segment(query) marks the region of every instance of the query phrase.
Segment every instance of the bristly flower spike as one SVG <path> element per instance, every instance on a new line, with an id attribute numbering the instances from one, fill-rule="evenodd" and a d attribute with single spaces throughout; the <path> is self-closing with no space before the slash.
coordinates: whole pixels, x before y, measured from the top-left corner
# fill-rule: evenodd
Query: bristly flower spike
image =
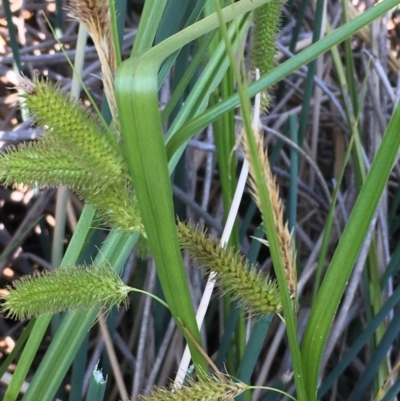
<path id="1" fill-rule="evenodd" d="M 46 130 L 42 138 L 31 144 L 23 144 L 9 149 L 0 156 L 0 182 L 7 185 L 18 183 L 41 187 L 67 185 L 79 196 L 98 210 L 100 216 L 112 227 L 127 232 L 144 232 L 132 184 L 127 172 L 127 167 L 122 150 L 115 137 L 100 125 L 95 116 L 62 91 L 46 82 L 36 79 L 32 82 L 21 76 L 18 87 L 25 91 L 24 99 L 26 105 L 38 124 Z"/>
<path id="2" fill-rule="evenodd" d="M 74 18 L 85 26 L 91 36 L 96 48 L 101 64 L 105 94 L 107 98 L 113 118 L 114 123 L 118 128 L 118 114 L 115 97 L 114 84 L 114 77 L 117 67 L 116 51 L 115 50 L 111 27 L 112 27 L 110 8 L 108 1 L 100 0 L 71 0 L 68 10 L 70 16 Z"/>
<path id="3" fill-rule="evenodd" d="M 139 396 L 139 401 L 217 401 L 215 400 L 223 401 L 233 399 L 249 388 L 247 385 L 241 382 L 235 382 L 224 376 L 215 375 L 211 376 L 205 377 L 196 382 L 190 378 L 188 384 L 179 388 L 157 388 L 153 390 L 150 397 Z"/>
<path id="4" fill-rule="evenodd" d="M 85 163 L 77 158 L 76 154 L 67 151 L 51 138 L 47 137 L 36 142 L 29 142 L 20 144 L 16 146 L 9 146 L 4 153 L 0 153 L 0 182 L 6 186 L 18 183 L 22 183 L 31 187 L 55 187 L 61 185 L 68 185 L 76 194 L 81 194 L 82 190 L 90 188 L 94 192 L 104 189 L 112 177 L 99 174 L 96 165 L 89 166 L 88 159 Z"/>
<path id="5" fill-rule="evenodd" d="M 125 285 L 117 274 L 108 266 L 74 266 L 76 267 L 60 268 L 30 276 L 24 276 L 20 280 L 16 280 L 7 288 L 8 292 L 0 296 L 2 303 L 0 309 L 8 318 L 24 319 L 50 313 L 55 313 L 79 308 L 89 310 L 96 308 L 108 310 L 115 305 L 119 305 L 126 300 L 128 293 L 133 289 Z"/>
<path id="6" fill-rule="evenodd" d="M 25 91 L 23 97 L 24 103 L 38 125 L 46 130 L 44 137 L 51 136 L 70 151 L 75 153 L 79 152 L 81 159 L 90 159 L 92 164 L 96 163 L 106 173 L 113 176 L 113 180 L 124 180 L 127 176 L 127 166 L 123 157 L 123 153 L 115 137 L 108 130 L 100 124 L 96 116 L 91 113 L 78 102 L 62 91 L 58 85 L 54 86 L 43 80 L 36 78 L 31 82 L 26 78 L 20 77 L 17 87 Z"/>
<path id="7" fill-rule="evenodd" d="M 271 71 L 275 66 L 276 45 L 275 44 L 276 38 L 280 25 L 280 17 L 283 0 L 272 0 L 253 11 L 253 17 L 254 25 L 251 42 L 250 60 L 252 70 L 259 69 L 260 75 L 264 75 Z M 263 109 L 268 108 L 270 101 L 270 96 L 266 90 L 262 92 L 261 105 Z"/>
<path id="8" fill-rule="evenodd" d="M 262 162 L 263 175 L 270 195 L 276 230 L 278 235 L 280 251 L 281 251 L 286 279 L 290 296 L 294 300 L 297 296 L 297 276 L 293 238 L 289 230 L 287 223 L 284 223 L 282 202 L 279 193 L 275 178 L 270 167 L 267 153 L 264 147 L 263 138 L 258 131 L 255 136 L 258 153 L 258 157 Z M 246 158 L 249 164 L 249 184 L 252 197 L 261 211 L 261 203 L 258 189 L 256 184 L 254 167 L 251 161 L 249 147 L 246 135 L 242 135 L 243 151 Z"/>
<path id="9" fill-rule="evenodd" d="M 216 279 L 222 286 L 224 292 L 231 294 L 232 297 L 239 300 L 244 308 L 251 314 L 262 314 L 279 313 L 282 307 L 280 295 L 276 283 L 271 281 L 268 277 L 256 271 L 255 266 L 249 265 L 245 258 L 231 249 L 222 247 L 219 240 L 213 240 L 203 232 L 192 228 L 188 225 L 178 221 L 177 227 L 179 242 L 182 248 L 187 249 L 191 257 L 197 261 L 207 272 L 217 272 Z"/>

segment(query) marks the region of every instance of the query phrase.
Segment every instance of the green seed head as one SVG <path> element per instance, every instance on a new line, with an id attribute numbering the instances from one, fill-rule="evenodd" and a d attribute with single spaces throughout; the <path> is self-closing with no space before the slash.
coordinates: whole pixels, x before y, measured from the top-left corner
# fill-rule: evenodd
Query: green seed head
<path id="1" fill-rule="evenodd" d="M 97 118 L 93 115 L 78 102 L 74 100 L 67 94 L 62 92 L 58 86 L 52 86 L 47 82 L 36 79 L 30 84 L 24 79 L 20 87 L 27 91 L 24 96 L 26 106 L 35 119 L 38 125 L 47 129 L 49 134 L 56 138 L 57 142 L 80 154 L 82 159 L 91 159 L 96 160 L 99 166 L 103 166 L 102 170 L 113 176 L 114 180 L 125 178 L 127 169 L 121 150 L 114 136 L 100 124 Z"/>
<path id="2" fill-rule="evenodd" d="M 119 276 L 108 266 L 76 266 L 78 267 L 61 268 L 30 276 L 26 276 L 12 283 L 12 285 L 7 287 L 8 293 L 0 296 L 3 303 L 0 310 L 8 317 L 19 319 L 28 318 L 50 313 L 54 313 L 81 308 L 89 310 L 97 307 L 109 309 L 115 305 L 119 305 L 126 300 L 127 295 L 131 289 L 123 283 Z"/>
<path id="3" fill-rule="evenodd" d="M 276 36 L 280 26 L 280 17 L 282 5 L 282 0 L 271 0 L 254 11 L 254 27 L 252 36 L 250 57 L 252 69 L 259 69 L 261 76 L 266 74 L 272 70 L 275 66 L 276 44 L 275 46 Z M 267 108 L 271 98 L 266 90 L 261 95 L 261 103 L 263 108 Z"/>
<path id="4" fill-rule="evenodd" d="M 243 256 L 231 249 L 222 247 L 220 241 L 212 239 L 203 232 L 196 230 L 179 221 L 177 227 L 179 240 L 182 247 L 189 250 L 192 257 L 208 272 L 212 271 L 217 273 L 216 279 L 222 286 L 225 293 L 229 293 L 234 299 L 238 299 L 247 310 L 251 313 L 259 313 L 263 314 L 278 313 L 282 308 L 279 292 L 276 283 L 272 282 L 269 278 L 256 270 L 255 266 L 250 266 Z"/>
<path id="5" fill-rule="evenodd" d="M 82 163 L 74 152 L 70 152 L 49 137 L 45 137 L 39 141 L 26 143 L 13 147 L 9 147 L 6 152 L 0 154 L 0 182 L 4 185 L 8 185 L 16 183 L 22 183 L 32 187 L 36 186 L 43 187 L 53 187 L 61 185 L 67 185 L 79 195 L 83 189 L 90 189 L 91 193 L 101 190 L 106 187 L 111 179 L 111 176 L 100 175 L 95 167 L 88 164 Z"/>
<path id="6" fill-rule="evenodd" d="M 246 390 L 248 386 L 244 383 L 231 381 L 233 380 L 224 376 L 215 376 L 217 375 L 205 377 L 198 381 L 190 380 L 188 384 L 180 388 L 156 388 L 150 397 L 144 397 L 140 396 L 140 401 L 212 401 L 221 400 L 219 401 L 229 400 L 239 395 Z"/>

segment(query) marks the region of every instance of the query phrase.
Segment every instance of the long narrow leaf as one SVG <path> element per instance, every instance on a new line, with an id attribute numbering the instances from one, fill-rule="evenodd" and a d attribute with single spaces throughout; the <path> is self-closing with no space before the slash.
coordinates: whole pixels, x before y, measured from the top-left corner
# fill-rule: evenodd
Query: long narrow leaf
<path id="1" fill-rule="evenodd" d="M 19 391 L 27 375 L 33 360 L 49 324 L 51 320 L 51 316 L 42 316 L 36 320 L 34 327 L 25 347 L 13 376 L 13 378 L 8 388 L 4 399 L 8 401 L 12 401 L 16 399 Z M 86 207 L 83 212 L 75 232 L 73 236 L 69 247 L 63 259 L 63 266 L 73 265 L 81 252 L 91 228 L 91 224 L 93 220 L 95 212 L 92 208 Z"/>
<path id="2" fill-rule="evenodd" d="M 50 401 L 54 396 L 81 345 L 86 334 L 92 325 L 99 311 L 94 310 L 89 312 L 85 311 L 75 311 L 67 313 L 49 348 L 22 401 Z M 126 234 L 113 232 L 109 235 L 94 263 L 110 263 L 119 274 L 137 239 L 138 235 L 127 236 Z"/>
<path id="3" fill-rule="evenodd" d="M 118 70 L 116 78 L 116 95 L 129 168 L 136 190 L 140 211 L 166 299 L 176 321 L 182 320 L 198 342 L 201 342 L 195 318 L 177 238 L 168 165 L 164 144 L 160 114 L 158 108 L 158 72 L 162 62 L 173 53 L 192 41 L 218 27 L 219 23 L 216 15 L 214 14 L 170 37 L 145 53 L 131 58 L 123 63 Z M 223 10 L 224 21 L 228 21 L 266 2 L 265 0 L 243 0 Z M 189 340 L 194 364 L 204 372 L 206 368 L 205 359 Z"/>
<path id="4" fill-rule="evenodd" d="M 347 224 L 321 286 L 320 290 L 313 306 L 303 339 L 302 354 L 306 376 L 306 386 L 310 400 L 316 399 L 316 393 L 320 360 L 330 327 L 347 283 L 362 245 L 370 223 L 374 214 L 386 184 L 400 145 L 400 137 L 397 132 L 400 122 L 400 104 L 394 112 L 373 162 L 364 184 L 361 190 Z"/>
<path id="5" fill-rule="evenodd" d="M 322 39 L 288 60 L 277 67 L 270 73 L 264 76 L 249 86 L 248 93 L 250 97 L 254 96 L 266 88 L 268 88 L 277 83 L 304 65 L 308 63 L 323 53 L 328 51 L 331 47 L 340 43 L 380 16 L 388 12 L 400 3 L 400 0 L 386 0 L 379 3 L 366 11 L 353 20 L 345 24 Z M 239 95 L 236 94 L 226 100 L 222 101 L 217 105 L 212 107 L 202 114 L 189 121 L 170 137 L 167 146 L 167 151 L 169 160 L 181 145 L 192 137 L 196 133 L 200 131 L 213 122 L 226 112 L 233 109 L 239 105 Z"/>

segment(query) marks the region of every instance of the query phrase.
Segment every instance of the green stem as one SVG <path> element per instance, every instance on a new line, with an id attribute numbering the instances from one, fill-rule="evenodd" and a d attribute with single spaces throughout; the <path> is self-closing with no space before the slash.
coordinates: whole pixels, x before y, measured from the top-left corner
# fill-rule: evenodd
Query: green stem
<path id="1" fill-rule="evenodd" d="M 218 17 L 214 14 L 172 36 L 141 55 L 138 48 L 133 52 L 134 56 L 121 64 L 116 76 L 116 98 L 119 111 L 121 128 L 126 151 L 129 170 L 136 190 L 139 207 L 162 287 L 172 314 L 178 324 L 180 318 L 199 344 L 201 341 L 193 309 L 177 238 L 167 157 L 165 151 L 160 114 L 158 108 L 158 72 L 163 61 L 173 53 L 192 41 L 218 27 Z M 243 0 L 222 10 L 223 18 L 226 22 L 263 4 L 267 0 Z M 191 341 L 187 338 L 195 365 L 201 375 L 207 370 L 206 361 Z"/>
<path id="2" fill-rule="evenodd" d="M 288 60 L 277 67 L 270 73 L 262 77 L 248 87 L 248 93 L 251 98 L 263 90 L 272 86 L 311 61 L 320 55 L 326 52 L 336 45 L 340 43 L 382 15 L 388 12 L 399 4 L 400 0 L 386 0 L 377 4 L 364 12 L 356 18 L 337 29 L 319 41 Z M 232 110 L 240 104 L 239 94 L 235 94 L 229 98 L 210 108 L 205 112 L 189 121 L 176 132 L 168 138 L 167 149 L 168 158 L 170 159 L 183 143 L 188 140 L 196 133 L 200 131 L 213 122 L 226 112 Z"/>

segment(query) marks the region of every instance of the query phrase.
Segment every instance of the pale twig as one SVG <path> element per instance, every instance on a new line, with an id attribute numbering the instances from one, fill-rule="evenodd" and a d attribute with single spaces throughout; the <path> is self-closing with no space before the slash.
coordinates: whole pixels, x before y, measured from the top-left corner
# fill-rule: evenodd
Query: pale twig
<path id="1" fill-rule="evenodd" d="M 112 342 L 112 340 L 107 327 L 104 316 L 100 316 L 99 319 L 100 328 L 104 339 L 107 352 L 116 383 L 118 387 L 121 398 L 125 400 L 129 399 L 128 393 L 123 380 L 123 377 L 115 351 Z"/>
<path id="2" fill-rule="evenodd" d="M 174 320 L 171 318 L 167 328 L 164 335 L 163 340 L 160 347 L 156 358 L 154 362 L 150 373 L 147 380 L 146 385 L 144 392 L 144 395 L 148 395 L 155 382 L 157 376 L 160 368 L 165 358 L 165 354 L 166 354 L 176 327 Z"/>
<path id="3" fill-rule="evenodd" d="M 142 382 L 145 371 L 143 364 L 143 362 L 145 351 L 146 341 L 148 337 L 149 323 L 151 313 L 152 297 L 146 297 L 145 302 L 143 313 L 143 319 L 141 323 L 141 327 L 136 358 L 136 365 L 132 388 L 131 395 L 133 399 L 137 399 Z M 153 259 L 151 259 L 148 264 L 150 268 L 149 276 L 149 284 L 146 290 L 151 293 L 154 289 L 155 285 L 156 273 L 155 264 Z"/>
<path id="4" fill-rule="evenodd" d="M 108 101 L 113 118 L 114 123 L 117 124 L 118 120 L 118 112 L 115 98 L 114 83 L 114 78 L 117 66 L 116 54 L 114 44 L 111 28 L 111 13 L 107 2 L 98 1 L 76 0 L 72 0 L 70 4 L 69 11 L 70 15 L 81 23 L 86 27 L 92 38 L 101 63 L 101 67 L 103 75 L 104 91 Z"/>
<path id="5" fill-rule="evenodd" d="M 238 211 L 241 199 L 246 185 L 248 174 L 248 165 L 247 161 L 244 161 L 232 203 L 221 239 L 221 246 L 225 246 L 229 239 Z M 202 298 L 200 302 L 196 316 L 196 319 L 199 329 L 201 328 L 212 294 L 215 284 L 215 273 L 211 272 L 208 279 Z M 186 345 L 185 351 L 180 364 L 174 383 L 175 387 L 181 387 L 189 365 L 190 359 L 190 354 L 188 346 Z M 259 122 L 260 108 L 260 95 L 258 94 L 255 100 L 255 107 L 253 119 L 253 126 L 257 127 Z"/>
<path id="6" fill-rule="evenodd" d="M 1 376 L 0 383 L 4 385 L 6 386 L 4 387 L 8 387 L 10 384 L 13 378 L 13 376 L 11 373 L 7 372 L 6 371 L 2 377 Z M 27 391 L 29 387 L 29 383 L 26 381 L 24 381 L 21 386 L 20 388 L 20 392 L 21 394 L 25 394 Z M 58 398 L 55 398 L 55 401 L 63 401 Z"/>

